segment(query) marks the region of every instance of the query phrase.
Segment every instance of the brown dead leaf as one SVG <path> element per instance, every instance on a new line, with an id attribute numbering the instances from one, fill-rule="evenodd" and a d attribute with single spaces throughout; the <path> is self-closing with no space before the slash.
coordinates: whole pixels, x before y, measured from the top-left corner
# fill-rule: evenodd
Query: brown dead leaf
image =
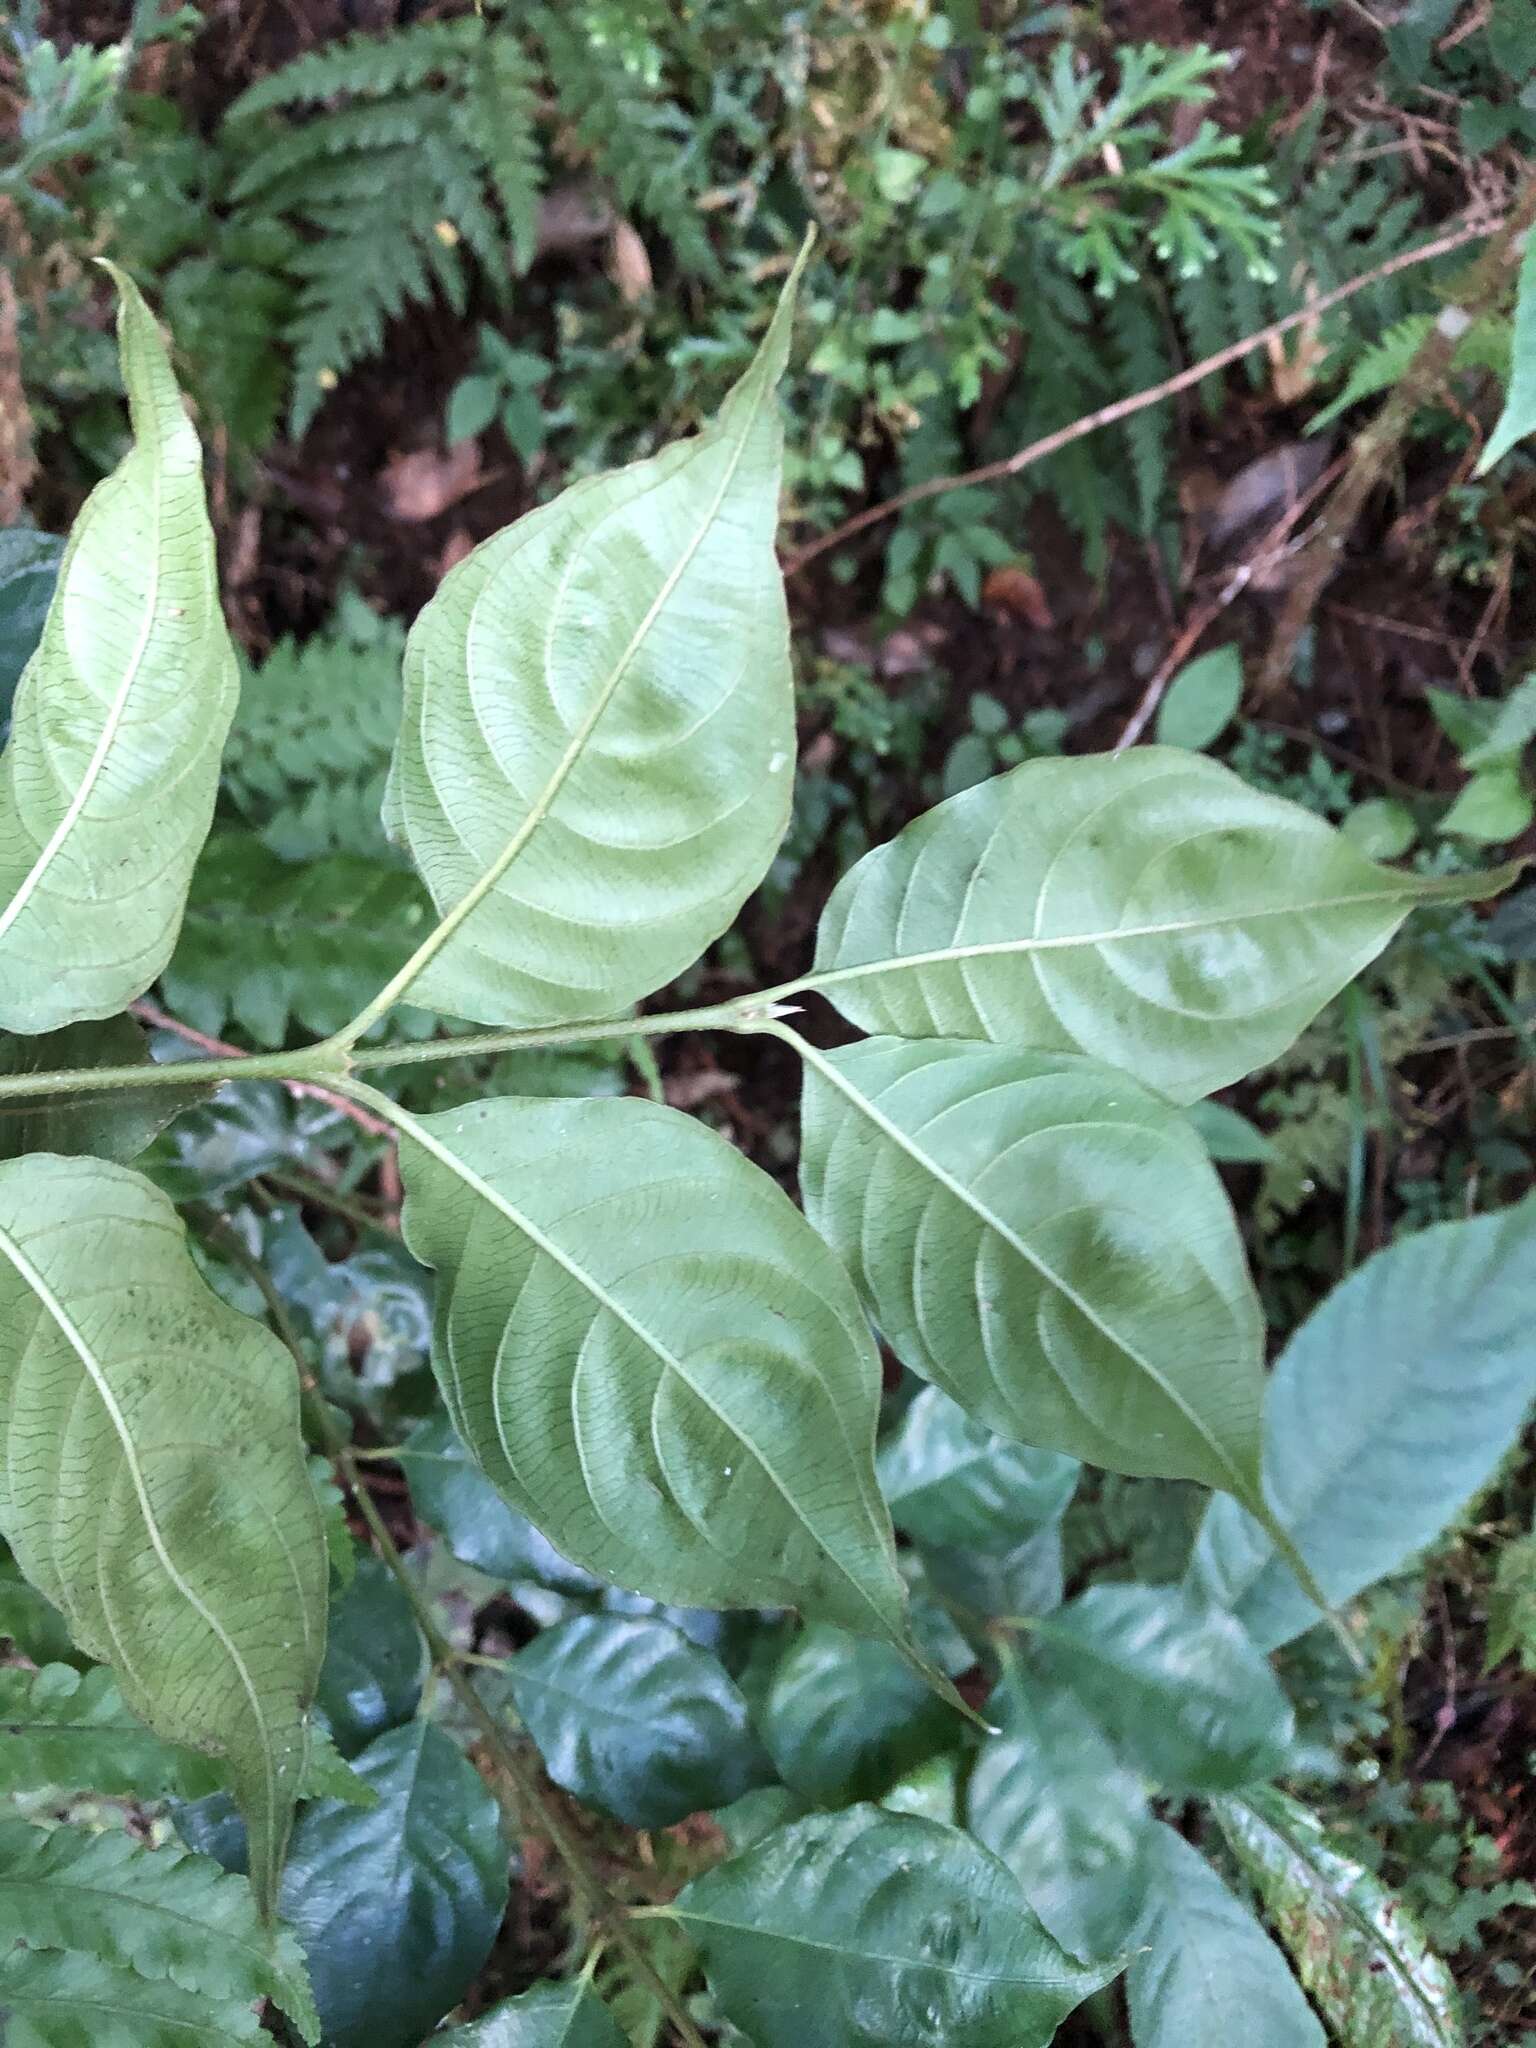
<path id="1" fill-rule="evenodd" d="M 1036 578 L 1019 564 L 1009 564 L 992 568 L 985 577 L 982 588 L 983 603 L 987 606 L 1010 614 L 1042 631 L 1052 628 L 1054 621 L 1044 589 Z"/>
<path id="2" fill-rule="evenodd" d="M 380 482 L 388 509 L 397 520 L 417 524 L 437 517 L 478 485 L 480 478 L 479 450 L 475 440 L 463 441 L 446 455 L 435 447 L 390 455 Z"/>
<path id="3" fill-rule="evenodd" d="M 614 224 L 608 247 L 606 265 L 608 274 L 626 304 L 634 304 L 648 297 L 653 289 L 653 272 L 645 243 L 630 222 L 620 217 Z"/>
<path id="4" fill-rule="evenodd" d="M 21 520 L 26 492 L 38 472 L 33 447 L 33 423 L 24 395 L 18 337 L 18 310 L 14 288 L 8 271 L 0 268 L 0 525 L 13 525 Z"/>

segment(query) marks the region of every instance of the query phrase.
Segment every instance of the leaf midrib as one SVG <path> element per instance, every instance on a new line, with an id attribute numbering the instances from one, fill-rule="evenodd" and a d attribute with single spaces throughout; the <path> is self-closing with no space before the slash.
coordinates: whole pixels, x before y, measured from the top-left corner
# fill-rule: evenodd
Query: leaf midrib
<path id="1" fill-rule="evenodd" d="M 536 1249 L 554 1261 L 603 1309 L 625 1328 L 676 1377 L 755 1460 L 822 1558 L 835 1568 L 865 1607 L 876 1617 L 882 1639 L 894 1636 L 891 1626 L 834 1551 L 815 1531 L 759 1445 L 743 1434 L 662 1340 L 646 1329 L 591 1273 L 437 1138 L 418 1119 L 369 1085 L 351 1080 L 344 1091 L 375 1109 L 456 1176 L 470 1192 L 502 1214 Z M 588 1498 L 597 1513 L 596 1499 L 588 1492 Z"/>
<path id="2" fill-rule="evenodd" d="M 272 1740 L 264 1705 L 245 1660 L 220 1620 L 184 1579 L 170 1555 L 152 1509 L 136 1449 L 122 1409 L 82 1333 L 43 1276 L 9 1232 L 0 1225 L 0 1254 L 6 1256 L 78 1359 L 93 1386 L 118 1439 L 150 1544 L 169 1582 L 222 1646 L 249 1702 L 261 1740 L 260 1751 L 267 1792 L 267 1823 L 275 1826 L 278 1802 Z"/>
<path id="3" fill-rule="evenodd" d="M 1055 1288 L 1101 1335 L 1145 1374 L 1188 1422 L 1231 1478 L 1231 1492 L 1243 1503 L 1251 1496 L 1240 1472 L 1203 1421 L 1154 1364 L 1105 1323 L 1089 1302 L 1056 1273 L 1053 1267 L 892 1120 L 826 1058 L 798 1034 L 781 1025 L 773 1029 L 795 1049 L 803 1061 L 819 1073 L 885 1136 L 1022 1258 L 1048 1286 Z"/>

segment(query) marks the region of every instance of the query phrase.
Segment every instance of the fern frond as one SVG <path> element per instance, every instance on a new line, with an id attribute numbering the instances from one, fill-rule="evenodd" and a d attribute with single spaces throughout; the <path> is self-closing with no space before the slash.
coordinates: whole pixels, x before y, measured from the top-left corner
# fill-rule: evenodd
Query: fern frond
<path id="1" fill-rule="evenodd" d="M 228 118 L 238 121 L 270 110 L 320 103 L 339 96 L 380 97 L 421 86 L 433 77 L 460 70 L 484 38 L 484 22 L 476 15 L 453 21 L 419 24 L 381 36 L 357 34 L 299 58 L 246 90 L 231 106 Z"/>
<path id="2" fill-rule="evenodd" d="M 298 183 L 284 187 L 303 195 L 303 179 L 316 164 L 330 158 L 354 158 L 398 146 L 418 146 L 423 138 L 443 129 L 446 120 L 443 97 L 424 92 L 376 103 L 368 102 L 334 111 L 287 131 L 247 165 L 234 186 L 233 198 L 240 203 L 298 176 Z"/>
<path id="3" fill-rule="evenodd" d="M 1116 383 L 1123 392 L 1135 392 L 1166 380 L 1171 370 L 1159 304 L 1152 292 L 1143 286 L 1119 290 L 1106 307 L 1106 320 L 1116 359 Z M 1170 466 L 1169 450 L 1170 404 L 1166 401 L 1135 413 L 1123 424 L 1137 490 L 1138 529 L 1145 538 L 1155 533 L 1164 509 Z"/>
<path id="4" fill-rule="evenodd" d="M 684 153 L 690 124 L 679 108 L 657 100 L 655 92 L 627 68 L 619 52 L 585 32 L 581 11 L 543 5 L 534 19 L 560 109 L 580 146 L 626 210 L 648 220 L 663 234 L 681 267 L 696 274 L 712 275 L 718 267 L 686 174 Z"/>
<path id="5" fill-rule="evenodd" d="M 1308 424 L 1308 432 L 1320 431 L 1353 405 L 1396 385 L 1434 327 L 1434 315 L 1428 313 L 1407 318 L 1389 329 L 1355 361 L 1343 389 Z"/>
<path id="6" fill-rule="evenodd" d="M 112 1672 L 97 1666 L 82 1674 L 65 1664 L 52 1664 L 35 1671 L 19 1667 L 0 1667 L 0 1795 L 45 1785 L 65 1793 L 88 1791 L 119 1797 L 158 1798 L 202 1789 L 188 1771 L 201 1776 L 207 1765 L 149 1732 L 126 1708 Z"/>
<path id="7" fill-rule="evenodd" d="M 408 956 L 427 928 L 433 912 L 426 891 L 408 871 L 336 854 L 297 868 L 282 861 L 245 833 L 214 832 L 197 867 L 177 952 L 161 980 L 165 999 L 176 1014 L 196 1028 L 222 1037 L 231 1022 L 260 1048 L 279 1049 L 295 1024 L 316 1037 L 328 1037 L 353 1017 Z M 403 1011 L 395 1020 L 399 1028 L 423 1033 L 432 1027 L 422 1012 Z"/>
<path id="8" fill-rule="evenodd" d="M 0 1917 L 9 1950 L 0 1966 L 0 2009 L 36 2027 L 30 2038 L 60 2042 L 92 2039 L 86 2013 L 113 2014 L 112 2040 L 126 2048 L 186 2048 L 187 2043 L 261 2038 L 253 2006 L 271 1998 L 313 2044 L 320 2031 L 297 1940 L 290 1931 L 263 1928 L 248 1880 L 176 1846 L 150 1850 L 123 1832 L 93 1835 L 71 1826 L 50 1831 L 23 1821 L 0 1822 Z M 77 2032 L 54 2031 L 48 2021 L 66 2021 L 72 2011 Z"/>
<path id="9" fill-rule="evenodd" d="M 536 253 L 539 205 L 544 183 L 544 160 L 538 133 L 538 72 L 518 41 L 508 34 L 486 39 L 458 115 L 466 137 L 481 159 L 510 236 L 515 270 L 527 271 Z"/>
<path id="10" fill-rule="evenodd" d="M 259 669 L 243 677 L 240 701 L 226 748 L 223 771 L 224 793 L 271 851 L 290 861 L 305 861 L 333 851 L 383 859 L 387 850 L 378 815 L 383 781 L 400 716 L 403 631 L 395 622 L 379 619 L 356 597 L 345 600 L 332 626 L 301 644 L 280 641 Z"/>
<path id="11" fill-rule="evenodd" d="M 434 252 L 436 211 L 429 206 L 427 219 L 403 217 L 400 193 L 387 191 L 338 215 L 324 241 L 299 251 L 292 266 L 302 280 L 292 330 L 295 386 L 290 411 L 291 430 L 298 436 L 306 429 L 327 389 L 351 366 L 379 349 L 387 323 L 409 303 L 429 298 L 431 277 L 449 254 L 439 242 Z"/>

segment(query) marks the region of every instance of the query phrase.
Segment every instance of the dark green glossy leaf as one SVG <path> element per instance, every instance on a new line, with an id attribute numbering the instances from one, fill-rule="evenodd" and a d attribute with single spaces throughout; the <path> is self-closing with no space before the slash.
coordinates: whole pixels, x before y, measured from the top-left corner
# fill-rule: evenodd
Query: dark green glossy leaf
<path id="1" fill-rule="evenodd" d="M 1201 1604 L 1178 1588 L 1099 1584 L 1034 1627 L 1048 1671 L 1075 1692 L 1130 1765 L 1167 1790 L 1208 1791 L 1232 1789 L 1274 1774 L 1286 1764 L 1295 1731 L 1292 1710 L 1266 1659 L 1229 1614 Z"/>
<path id="2" fill-rule="evenodd" d="M 823 1623 L 803 1627 L 777 1663 L 757 1714 L 763 1739 L 784 1782 L 805 1798 L 827 1805 L 880 1797 L 911 1765 L 953 1738 L 957 1725 L 951 1712 L 889 1643 L 858 1638 Z"/>
<path id="3" fill-rule="evenodd" d="M 754 1848 L 694 1880 L 677 1899 L 674 1910 L 703 1953 L 708 1979 L 724 2014 L 760 2048 L 1046 2048 L 1066 2014 L 1114 1972 L 1078 1965 L 1056 1945 L 1034 1917 L 1010 1872 L 968 1836 L 934 1822 L 859 1805 L 838 1813 L 813 1815 L 769 1835 Z"/>
<path id="4" fill-rule="evenodd" d="M 877 1463 L 878 1477 L 895 1525 L 920 1544 L 944 1546 L 974 1545 L 993 1552 L 1009 1551 L 1062 1514 L 1075 1491 L 1081 1469 L 1076 1460 L 1023 1446 L 986 1430 L 937 1387 L 927 1387 L 911 1403 L 897 1429 L 882 1446 Z"/>
<path id="5" fill-rule="evenodd" d="M 65 1094 L 0 1101 L 0 1161 L 42 1150 L 68 1156 L 93 1155 L 126 1163 L 138 1157 L 177 1113 L 206 1099 L 209 1090 L 195 1082 L 190 1066 L 186 1088 L 117 1089 L 95 1095 Z M 106 1066 L 151 1065 L 146 1037 L 130 1015 L 125 1014 L 102 1021 L 73 1024 L 37 1036 L 0 1036 L 0 1076 L 18 1076 Z"/>
<path id="6" fill-rule="evenodd" d="M 433 2037 L 444 2048 L 627 2048 L 626 2038 L 591 1987 L 577 1979 L 557 1984 L 540 1984 L 519 1997 L 505 2001 L 487 2010 L 477 2021 Z"/>
<path id="7" fill-rule="evenodd" d="M 297 1375 L 287 1349 L 263 1327 L 220 1302 L 197 1272 L 172 1205 L 137 1173 L 102 1161 L 39 1154 L 0 1166 L 0 1409 L 7 1438 L 0 1525 L 25 1575 L 67 1615 L 78 1646 L 114 1667 L 126 1703 L 162 1737 L 224 1755 L 251 1828 L 257 1896 L 270 1901 L 305 1760 L 305 1717 L 322 1662 L 328 1565 L 323 1530 L 299 1431 Z"/>
<path id="8" fill-rule="evenodd" d="M 436 1414 L 414 1428 L 398 1460 L 409 1481 L 413 1504 L 421 1519 L 441 1533 L 454 1557 L 491 1577 L 509 1582 L 529 1581 L 562 1593 L 577 1595 L 597 1591 L 602 1582 L 564 1558 L 531 1522 L 511 1508 L 477 1465 L 445 1417 Z"/>
<path id="9" fill-rule="evenodd" d="M 1177 1111 L 1124 1076 L 1070 1056 L 1016 1052 L 970 1041 L 874 1039 L 826 1055 L 805 1046 L 802 1180 L 807 1214 L 853 1271 L 883 1334 L 907 1364 L 940 1386 L 981 1423 L 1006 1435 L 1126 1473 L 1193 1478 L 1251 1499 L 1257 1489 L 1262 1395 L 1262 1320 L 1230 1206 L 1204 1148 Z"/>
<path id="10" fill-rule="evenodd" d="M 543 1632 L 511 1662 L 511 1681 L 519 1715 L 535 1740 L 553 1780 L 586 1802 L 637 1828 L 664 1828 L 711 1804 L 728 1803 L 773 1778 L 770 1764 L 749 1723 L 746 1701 L 718 1661 L 659 1618 L 595 1614 L 575 1617 Z"/>
<path id="11" fill-rule="evenodd" d="M 1147 1902 L 1126 1980 L 1134 2048 L 1195 2048 L 1195 2044 L 1241 2041 L 1243 2048 L 1324 2048 L 1324 2034 L 1280 1951 L 1248 1909 L 1225 1885 L 1200 1853 L 1165 1824 L 1151 1823 L 1146 1860 Z"/>
<path id="12" fill-rule="evenodd" d="M 1059 1522 L 1039 1530 L 1009 1550 L 995 1552 L 965 1546 L 947 1547 L 925 1546 L 921 1554 L 925 1571 L 933 1589 L 944 1601 L 982 1619 L 1023 1621 L 1047 1614 L 1060 1606 L 1064 1590 L 1062 1531 Z"/>
<path id="13" fill-rule="evenodd" d="M 12 700 L 17 682 L 41 635 L 66 543 L 60 537 L 20 525 L 0 530 L 0 738 L 8 722 Z"/>
<path id="14" fill-rule="evenodd" d="M 1514 878 L 1514 868 L 1476 876 L 1428 877 L 1373 865 L 1316 814 L 1247 786 L 1221 764 L 1180 749 L 1145 745 L 1119 754 L 1031 762 L 943 802 L 857 864 L 833 892 L 817 940 L 818 984 L 860 1029 L 910 1038 L 945 1037 L 1086 1053 L 1183 1103 L 1208 1095 L 1280 1055 L 1328 1000 L 1378 954 L 1415 903 L 1490 896 Z"/>
<path id="15" fill-rule="evenodd" d="M 420 1698 L 425 1649 L 405 1594 L 387 1567 L 369 1552 L 358 1557 L 352 1584 L 331 1606 L 327 1648 L 315 1702 L 327 1717 L 336 1746 L 344 1757 L 351 1757 L 377 1736 L 410 1717 Z"/>
<path id="16" fill-rule="evenodd" d="M 631 1588 L 682 1606 L 796 1606 L 864 1632 L 899 1635 L 904 1600 L 872 1458 L 880 1372 L 867 1324 L 845 1274 L 780 1188 L 714 1132 L 675 1111 L 636 1099 L 567 1101 L 500 1099 L 421 1119 L 399 1113 L 407 1244 L 437 1275 L 433 1363 L 455 1428 L 503 1493 L 577 1563 Z"/>
<path id="17" fill-rule="evenodd" d="M 1034 1674 L 1018 1674 L 988 1701 L 988 1716 L 1003 1719 L 1002 1731 L 981 1745 L 966 1788 L 965 1821 L 973 1833 L 1014 1873 L 1034 1913 L 1061 1946 L 1083 1959 L 1107 1959 L 1124 1953 L 1141 1909 L 1149 1812 L 1141 1781 L 1118 1761 L 1110 1744 L 1073 1693 Z"/>
<path id="18" fill-rule="evenodd" d="M 1381 1251 L 1335 1289 L 1286 1347 L 1269 1379 L 1264 1434 L 1265 1495 L 1325 1592 L 1338 1604 L 1401 1567 L 1448 1526 L 1490 1478 L 1520 1431 L 1536 1391 L 1536 1353 L 1531 1340 L 1531 1279 L 1536 1257 L 1536 1199 L 1501 1213 L 1434 1226 Z M 1261 1529 L 1235 1502 L 1216 1500 L 1207 1511 L 1190 1574 L 1192 1587 L 1233 1611 L 1263 1649 L 1282 1645 L 1315 1623 L 1319 1615 Z"/>
<path id="19" fill-rule="evenodd" d="M 195 1993 L 209 2014 L 242 2035 L 253 2003 L 272 1998 L 313 2043 L 320 2035 L 297 1944 L 290 1933 L 261 1926 L 249 1883 L 175 1846 L 151 1850 L 123 1832 L 93 1834 L 67 1827 L 48 1831 L 24 1822 L 0 1822 L 0 1930 L 28 1951 L 71 1950 L 116 1981 L 117 1997 L 134 1978 Z M 31 1981 L 24 1963 L 0 1979 L 0 2021 L 14 2002 L 23 2015 L 21 2027 L 5 2036 L 25 2048 L 28 1994 L 47 1998 L 57 1988 L 46 1968 Z M 141 2027 L 112 2038 L 172 2048 L 184 2038 L 169 2013 L 160 2031 L 140 2012 Z M 76 1991 L 78 2022 L 87 2024 L 91 2001 L 83 1981 Z"/>
<path id="20" fill-rule="evenodd" d="M 412 2048 L 461 1999 L 486 1958 L 507 1904 L 508 1853 L 500 1832 L 497 1804 L 482 1780 L 449 1739 L 429 1723 L 417 1721 L 383 1734 L 355 1759 L 354 1768 L 379 1797 L 368 1811 L 326 1800 L 305 1809 L 294 1831 L 281 1897 L 282 1916 L 304 1945 L 327 2048 Z"/>
<path id="21" fill-rule="evenodd" d="M 15 692 L 10 737 L 0 761 L 0 1028 L 33 1034 L 117 1013 L 149 986 L 171 955 L 194 862 L 212 817 L 222 745 L 237 697 L 236 662 L 219 601 L 213 536 L 204 501 L 200 451 L 153 318 L 130 280 L 114 271 L 120 293 L 118 335 L 135 441 L 117 469 L 91 493 L 72 530 L 42 635 Z"/>
<path id="22" fill-rule="evenodd" d="M 87 1664 L 73 1646 L 64 1620 L 56 1607 L 22 1577 L 13 1559 L 0 1546 L 0 1638 L 8 1639 L 32 1664 L 39 1667 L 53 1663 Z"/>
<path id="23" fill-rule="evenodd" d="M 1232 1850 L 1294 1960 L 1298 1975 L 1337 2039 L 1349 2048 L 1465 2048 L 1457 1989 L 1448 1969 L 1432 1952 L 1410 1912 L 1370 1872 L 1332 1846 L 1317 1815 L 1272 1787 L 1216 1802 L 1217 1818 Z"/>

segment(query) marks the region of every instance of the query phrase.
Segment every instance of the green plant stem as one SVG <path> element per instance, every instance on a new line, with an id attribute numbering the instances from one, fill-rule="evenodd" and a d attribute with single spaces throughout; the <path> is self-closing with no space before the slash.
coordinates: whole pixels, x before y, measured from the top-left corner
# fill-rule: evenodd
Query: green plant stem
<path id="1" fill-rule="evenodd" d="M 514 1051 L 565 1048 L 597 1043 L 644 1039 L 687 1030 L 752 1029 L 765 1013 L 768 998 L 753 995 L 727 1003 L 679 1011 L 562 1026 L 484 1032 L 455 1037 L 346 1049 L 338 1038 L 288 1052 L 180 1061 L 159 1065 L 109 1066 L 0 1077 L 0 1100 L 195 1086 L 213 1086 L 232 1081 L 302 1081 L 337 1090 L 350 1072 L 488 1056 Z"/>
<path id="2" fill-rule="evenodd" d="M 273 1328 L 295 1359 L 305 1415 L 312 1433 L 347 1486 L 369 1530 L 379 1557 L 401 1587 L 436 1668 L 476 1725 L 500 1775 L 514 1788 L 510 1797 L 501 1782 L 491 1786 L 513 1828 L 521 1832 L 530 1816 L 564 1865 L 572 1888 L 603 1939 L 623 1950 L 630 1965 L 654 1997 L 684 2048 L 707 2048 L 702 2036 L 632 1930 L 625 1909 L 613 1898 L 591 1864 L 584 1844 L 548 1800 L 522 1757 L 463 1670 L 461 1656 L 444 1635 L 360 1475 L 350 1446 L 341 1438 L 328 1405 L 315 1382 L 287 1309 L 273 1281 L 221 1215 L 216 1217 L 219 1233 L 262 1293 Z"/>

